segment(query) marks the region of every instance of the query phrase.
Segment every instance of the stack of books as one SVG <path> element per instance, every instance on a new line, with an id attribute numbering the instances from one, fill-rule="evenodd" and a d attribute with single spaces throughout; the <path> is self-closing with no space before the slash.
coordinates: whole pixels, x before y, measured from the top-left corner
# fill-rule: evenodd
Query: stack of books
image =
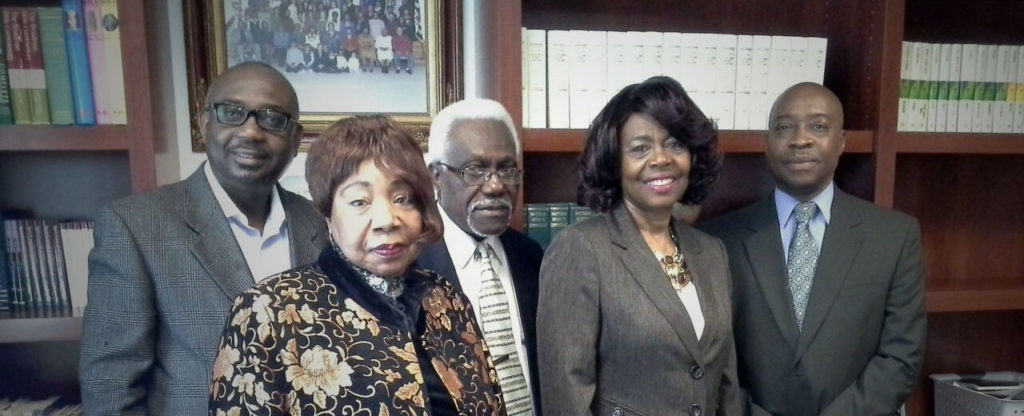
<path id="1" fill-rule="evenodd" d="M 61 221 L 4 219 L 0 224 L 0 277 L 0 310 L 17 309 L 63 309 L 84 307 L 87 302 L 88 255 L 93 246 L 93 223 L 89 221 Z"/>
<path id="2" fill-rule="evenodd" d="M 527 236 L 534 240 L 544 248 L 548 246 L 558 232 L 572 224 L 582 221 L 594 216 L 594 212 L 588 208 L 571 203 L 538 203 L 534 204 L 526 204 L 524 212 Z"/>
<path id="3" fill-rule="evenodd" d="M 61 0 L 62 7 L 0 7 L 0 120 L 0 124 L 59 125 L 127 124 L 118 11 L 118 0 Z"/>
<path id="4" fill-rule="evenodd" d="M 918 132 L 1001 133 L 1024 133 L 1024 45 L 936 44 L 917 42 L 903 42 L 902 51 L 899 107 L 897 131 Z"/>
<path id="5" fill-rule="evenodd" d="M 561 30 L 537 30 L 522 28 L 522 84 L 524 126 L 528 128 L 564 128 L 585 129 L 612 96 L 628 85 L 659 75 L 669 76 L 679 81 L 698 107 L 723 130 L 766 130 L 769 107 L 776 96 L 791 85 L 801 82 L 823 83 L 828 39 L 811 37 L 659 32 L 620 32 Z"/>

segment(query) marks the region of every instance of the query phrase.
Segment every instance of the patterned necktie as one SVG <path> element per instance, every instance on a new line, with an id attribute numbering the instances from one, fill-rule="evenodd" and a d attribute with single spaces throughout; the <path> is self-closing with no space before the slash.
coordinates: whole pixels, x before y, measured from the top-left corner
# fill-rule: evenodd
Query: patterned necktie
<path id="1" fill-rule="evenodd" d="M 810 231 L 809 226 L 810 221 L 816 212 L 817 206 L 813 201 L 799 203 L 794 209 L 797 222 L 796 228 L 789 246 L 787 267 L 789 288 L 791 292 L 798 329 L 802 329 L 807 303 L 813 280 L 818 252 L 816 243 Z"/>
<path id="2" fill-rule="evenodd" d="M 497 372 L 506 405 L 507 414 L 511 416 L 532 415 L 533 405 L 531 395 L 527 385 L 513 332 L 507 295 L 501 282 L 492 266 L 491 259 L 495 254 L 490 244 L 480 243 L 474 254 L 474 259 L 480 266 L 482 282 L 478 303 L 481 328 Z"/>

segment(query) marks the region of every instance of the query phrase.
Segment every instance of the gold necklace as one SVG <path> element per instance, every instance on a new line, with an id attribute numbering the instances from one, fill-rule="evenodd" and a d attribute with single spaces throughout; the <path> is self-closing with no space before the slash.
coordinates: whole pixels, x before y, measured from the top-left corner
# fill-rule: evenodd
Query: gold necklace
<path id="1" fill-rule="evenodd" d="M 673 231 L 670 226 L 670 237 L 674 245 L 675 253 L 669 256 L 660 257 L 659 262 L 663 270 L 670 281 L 674 289 L 678 290 L 683 288 L 692 281 L 692 277 L 685 259 L 681 252 L 678 242 Z"/>

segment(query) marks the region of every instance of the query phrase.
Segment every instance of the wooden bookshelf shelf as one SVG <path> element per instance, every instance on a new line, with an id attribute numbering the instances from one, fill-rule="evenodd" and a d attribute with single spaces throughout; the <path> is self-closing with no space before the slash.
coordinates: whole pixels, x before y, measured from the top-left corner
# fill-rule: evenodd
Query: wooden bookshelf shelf
<path id="1" fill-rule="evenodd" d="M 1018 134 L 968 133 L 912 133 L 902 132 L 896 134 L 896 152 L 901 153 L 967 154 L 1024 154 L 1024 135 Z"/>
<path id="2" fill-rule="evenodd" d="M 523 142 L 524 152 L 539 153 L 576 153 L 582 151 L 586 137 L 586 130 L 578 129 L 524 129 L 523 136 Z M 724 153 L 763 153 L 765 131 L 747 131 L 725 130 L 719 133 L 721 148 Z M 872 131 L 857 130 L 848 130 L 845 153 L 872 153 L 874 135 Z"/>
<path id="3" fill-rule="evenodd" d="M 969 283 L 962 281 L 934 280 L 930 281 L 927 296 L 927 304 L 929 312 L 996 311 L 1003 310 L 1024 310 L 1024 286 L 1019 279 L 1008 279 L 973 280 Z"/>
<path id="4" fill-rule="evenodd" d="M 82 333 L 82 322 L 83 308 L 77 308 L 73 310 L 42 310 L 10 311 L 0 312 L 0 344 L 63 341 L 77 341 L 81 339 Z"/>
<path id="5" fill-rule="evenodd" d="M 133 140 L 131 131 L 125 126 L 103 125 L 99 126 L 0 126 L 0 151 L 125 151 L 129 149 L 129 143 Z"/>

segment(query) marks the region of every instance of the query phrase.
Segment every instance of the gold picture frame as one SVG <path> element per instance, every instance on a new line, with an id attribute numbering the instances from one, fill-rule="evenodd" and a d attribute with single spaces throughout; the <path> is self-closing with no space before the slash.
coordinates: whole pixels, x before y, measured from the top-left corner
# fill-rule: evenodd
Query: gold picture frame
<path id="1" fill-rule="evenodd" d="M 309 69 L 294 73 L 284 70 L 281 50 L 262 41 L 247 41 L 244 34 L 241 42 L 254 44 L 254 52 L 267 51 L 266 58 L 251 59 L 253 54 L 238 54 L 238 33 L 256 33 L 237 28 L 263 24 L 265 33 L 276 33 L 277 28 L 267 29 L 266 10 L 260 9 L 258 13 L 241 9 L 242 0 L 183 0 L 192 147 L 195 152 L 205 151 L 199 131 L 198 116 L 204 110 L 206 91 L 211 80 L 233 64 L 246 60 L 262 60 L 280 69 L 296 88 L 301 108 L 299 118 L 306 134 L 303 149 L 321 132 L 338 119 L 361 114 L 386 114 L 411 130 L 424 147 L 432 117 L 447 104 L 462 98 L 460 61 L 461 0 L 383 0 L 374 3 L 398 11 L 400 6 L 412 4 L 412 12 L 400 11 L 414 16 L 414 27 L 409 28 L 414 53 L 405 61 L 408 72 L 383 72 L 388 68 L 399 69 L 397 61 L 368 65 L 370 72 L 320 73 Z M 358 14 L 348 26 L 350 14 L 343 14 L 344 23 L 338 20 L 314 20 L 309 32 L 327 33 L 323 28 L 338 21 L 338 28 L 358 26 L 360 31 L 368 28 L 367 21 L 360 18 L 372 16 L 375 10 L 356 5 Z M 391 101 L 383 100 L 370 104 L 352 104 L 357 100 L 364 100 L 377 95 L 358 92 L 375 86 L 386 92 L 380 96 L 387 96 L 390 88 Z M 320 91 L 326 88 L 350 89 L 359 97 L 351 101 L 336 100 L 336 95 L 320 96 Z M 303 14 L 304 23 L 292 22 L 291 41 L 298 41 L 303 30 L 297 27 L 310 22 Z M 271 9 L 270 13 L 284 13 L 275 19 L 291 18 L 297 14 L 296 10 Z M 281 3 L 288 5 L 322 4 L 322 0 L 295 0 Z M 324 8 L 324 13 L 309 11 L 310 15 L 334 19 L 333 9 Z M 249 0 L 261 6 L 270 2 Z M 386 30 L 390 33 L 393 29 L 390 19 Z M 338 4 L 345 5 L 349 0 L 337 0 Z M 228 32 L 229 26 L 234 31 L 230 40 Z M 422 100 L 416 97 L 422 86 Z M 402 111 L 387 111 L 402 106 Z M 336 54 L 344 56 L 345 51 L 338 50 Z"/>

